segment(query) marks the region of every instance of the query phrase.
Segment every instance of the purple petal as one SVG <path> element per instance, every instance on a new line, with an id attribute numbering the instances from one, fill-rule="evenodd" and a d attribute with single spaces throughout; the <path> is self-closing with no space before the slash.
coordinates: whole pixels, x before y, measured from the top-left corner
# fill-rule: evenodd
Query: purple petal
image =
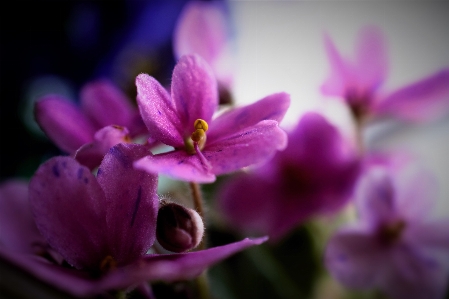
<path id="1" fill-rule="evenodd" d="M 232 135 L 224 136 L 220 140 L 216 140 L 212 143 L 206 143 L 203 153 L 206 158 L 212 166 L 211 172 L 217 175 L 232 172 L 253 164 L 260 163 L 268 160 L 273 157 L 277 150 L 281 150 L 285 148 L 287 144 L 287 133 L 278 127 L 278 122 L 271 120 L 264 120 L 255 125 L 236 132 Z"/>
<path id="2" fill-rule="evenodd" d="M 46 242 L 39 232 L 37 228 L 32 215 L 28 198 L 28 184 L 25 180 L 11 179 L 4 182 L 0 185 L 0 247 L 19 253 L 37 253 L 36 251 L 45 247 Z"/>
<path id="3" fill-rule="evenodd" d="M 97 127 L 98 129 L 106 126 L 113 125 L 128 127 L 132 124 L 137 109 L 133 107 L 127 96 L 119 89 L 110 82 L 106 80 L 100 80 L 86 84 L 80 92 L 80 100 L 82 108 L 86 114 Z"/>
<path id="4" fill-rule="evenodd" d="M 157 175 L 152 175 L 132 167 L 134 161 L 149 154 L 146 147 L 138 144 L 127 144 L 121 143 L 111 148 L 104 158 L 98 170 L 97 179 L 104 192 L 106 199 L 105 205 L 107 226 L 108 232 L 110 253 L 119 265 L 130 263 L 146 253 L 155 240 L 157 211 L 159 206 L 159 200 L 157 194 Z"/>
<path id="5" fill-rule="evenodd" d="M 385 265 L 390 262 L 385 257 L 385 255 L 373 237 L 356 230 L 343 230 L 338 232 L 330 239 L 325 251 L 325 266 L 330 273 L 337 281 L 350 288 L 360 289 L 373 288 L 378 284 L 384 274 Z"/>
<path id="6" fill-rule="evenodd" d="M 175 103 L 177 112 L 184 130 L 182 135 L 185 137 L 190 136 L 194 130 L 194 122 L 198 119 L 202 119 L 209 123 L 211 122 L 212 116 L 216 110 L 218 105 L 218 89 L 216 80 L 214 75 L 208 64 L 198 55 L 186 55 L 180 58 L 174 69 L 172 79 L 172 98 Z"/>
<path id="7" fill-rule="evenodd" d="M 232 255 L 249 247 L 265 242 L 268 238 L 264 237 L 252 240 L 247 238 L 241 241 L 200 251 L 178 254 L 152 255 L 140 260 L 135 263 L 124 268 L 118 269 L 105 277 L 101 283 L 101 287 L 106 288 L 121 288 L 146 281 L 162 281 L 171 282 L 191 279 L 199 275 L 208 268 Z"/>
<path id="8" fill-rule="evenodd" d="M 78 148 L 84 144 L 92 141 L 95 133 L 94 125 L 87 118 L 76 105 L 62 97 L 57 95 L 49 95 L 44 97 L 36 103 L 34 112 L 36 120 L 41 128 L 50 139 L 62 150 L 70 154 L 74 153 Z"/>
<path id="9" fill-rule="evenodd" d="M 88 168 L 82 166 L 75 160 L 69 157 L 54 157 L 42 164 L 35 173 L 30 182 L 29 189 L 30 202 L 37 226 L 49 244 L 63 256 L 69 263 L 78 268 L 87 268 L 98 267 L 105 256 L 106 235 L 106 226 L 104 209 L 106 205 L 106 201 L 103 191 Z"/>
<path id="10" fill-rule="evenodd" d="M 360 32 L 356 48 L 357 82 L 363 87 L 368 90 L 374 90 L 382 84 L 386 77 L 388 60 L 387 56 L 386 43 L 383 35 L 379 27 L 369 26 L 371 27 L 366 27 Z"/>
<path id="11" fill-rule="evenodd" d="M 380 100 L 375 108 L 375 112 L 380 115 L 391 115 L 413 121 L 423 121 L 432 119 L 447 114 L 449 107 L 449 69 L 444 69 L 430 76 L 396 91 Z"/>
<path id="12" fill-rule="evenodd" d="M 111 147 L 119 143 L 123 143 L 130 142 L 131 138 L 130 138 L 128 129 L 123 127 L 113 126 L 108 126 L 103 128 L 96 132 L 94 138 L 96 139 L 92 142 L 84 145 L 76 151 L 74 158 L 81 164 L 90 168 L 93 169 L 99 166 L 104 156 L 108 151 Z"/>
<path id="13" fill-rule="evenodd" d="M 140 112 L 143 120 L 148 129 L 150 136 L 155 139 L 161 142 L 176 147 L 184 146 L 183 134 L 184 128 L 175 106 L 174 105 L 166 89 L 159 84 L 155 79 L 146 74 L 141 74 L 136 77 L 137 95 L 137 100 Z"/>
<path id="14" fill-rule="evenodd" d="M 252 126 L 263 120 L 274 120 L 280 123 L 290 105 L 290 96 L 286 93 L 277 93 L 268 96 L 252 104 L 227 111 L 212 121 L 212 122 L 209 126 L 209 130 L 207 133 L 208 142 L 213 142 L 223 137 L 239 131 L 247 127 Z"/>
<path id="15" fill-rule="evenodd" d="M 183 149 L 152 156 L 147 156 L 135 162 L 133 167 L 155 174 L 160 174 L 168 176 L 172 178 L 177 179 L 202 183 L 209 183 L 215 181 L 216 177 L 208 171 L 205 165 L 201 161 L 198 155 L 188 155 Z"/>

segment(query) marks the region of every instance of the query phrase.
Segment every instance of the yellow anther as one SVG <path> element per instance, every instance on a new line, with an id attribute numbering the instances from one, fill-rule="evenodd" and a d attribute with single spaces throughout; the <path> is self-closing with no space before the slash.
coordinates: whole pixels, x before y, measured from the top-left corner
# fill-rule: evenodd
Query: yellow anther
<path id="1" fill-rule="evenodd" d="M 205 130 L 201 129 L 196 129 L 195 132 L 192 133 L 191 137 L 192 141 L 199 143 L 201 143 L 204 139 L 205 141 L 206 135 Z"/>
<path id="2" fill-rule="evenodd" d="M 196 130 L 200 129 L 204 131 L 205 133 L 208 129 L 208 125 L 207 122 L 201 119 L 196 119 L 194 123 L 194 127 Z"/>
<path id="3" fill-rule="evenodd" d="M 113 257 L 109 255 L 108 255 L 101 261 L 100 266 L 100 271 L 105 272 L 107 272 L 116 268 L 117 267 L 117 263 Z"/>

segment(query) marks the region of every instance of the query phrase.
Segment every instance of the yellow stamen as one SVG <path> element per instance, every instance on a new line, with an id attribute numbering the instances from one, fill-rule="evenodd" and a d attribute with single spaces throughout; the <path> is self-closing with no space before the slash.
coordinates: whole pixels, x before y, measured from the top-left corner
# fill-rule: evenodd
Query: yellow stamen
<path id="1" fill-rule="evenodd" d="M 207 122 L 201 119 L 196 119 L 198 120 L 195 120 L 194 124 L 194 128 L 198 130 L 199 129 L 203 130 L 205 133 L 208 129 L 208 125 Z"/>
<path id="2" fill-rule="evenodd" d="M 197 119 L 196 121 L 195 119 L 194 126 L 195 130 L 188 139 L 185 140 L 186 151 L 190 154 L 195 154 L 196 152 L 194 146 L 196 143 L 201 151 L 204 147 L 206 142 L 206 131 L 208 130 L 208 126 L 207 122 L 201 119 Z"/>
<path id="3" fill-rule="evenodd" d="M 108 255 L 101 261 L 100 266 L 100 271 L 104 273 L 116 268 L 117 264 L 117 263 L 112 256 Z"/>

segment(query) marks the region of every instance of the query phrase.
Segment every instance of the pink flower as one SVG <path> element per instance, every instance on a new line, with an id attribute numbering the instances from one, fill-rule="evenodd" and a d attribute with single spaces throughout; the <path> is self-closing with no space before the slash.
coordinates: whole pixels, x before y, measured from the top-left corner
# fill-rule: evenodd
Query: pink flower
<path id="1" fill-rule="evenodd" d="M 425 78 L 394 91 L 387 92 L 380 90 L 387 76 L 388 66 L 386 47 L 386 43 L 382 34 L 377 27 L 366 27 L 360 33 L 356 48 L 354 60 L 347 60 L 340 54 L 329 36 L 325 35 L 325 47 L 331 67 L 330 75 L 321 87 L 324 95 L 342 97 L 350 107 L 355 117 L 359 120 L 366 117 L 373 117 L 378 118 L 386 116 L 391 116 L 414 121 L 421 121 L 431 119 L 448 112 L 449 104 L 449 69 L 445 68 Z"/>
<path id="2" fill-rule="evenodd" d="M 268 96 L 254 104 L 229 110 L 214 118 L 213 114 L 217 110 L 218 102 L 216 81 L 211 70 L 204 60 L 199 55 L 186 55 L 180 59 L 173 72 L 171 88 L 171 95 L 153 78 L 145 74 L 138 75 L 136 81 L 138 94 L 137 99 L 141 114 L 151 136 L 155 139 L 174 148 L 173 151 L 155 155 L 150 155 L 139 160 L 134 164 L 137 168 L 153 173 L 163 174 L 178 179 L 199 182 L 213 182 L 217 175 L 234 171 L 249 165 L 262 162 L 268 159 L 278 150 L 285 148 L 287 141 L 286 133 L 278 126 L 290 104 L 289 94 L 279 93 Z"/>

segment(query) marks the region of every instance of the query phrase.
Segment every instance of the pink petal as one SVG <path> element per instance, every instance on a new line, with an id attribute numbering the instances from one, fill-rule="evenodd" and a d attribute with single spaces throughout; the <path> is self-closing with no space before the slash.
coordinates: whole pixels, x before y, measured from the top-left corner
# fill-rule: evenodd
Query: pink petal
<path id="1" fill-rule="evenodd" d="M 425 121 L 440 117 L 448 113 L 449 109 L 449 69 L 444 69 L 419 81 L 413 83 L 396 91 L 380 100 L 375 108 L 375 112 L 379 115 L 390 115 L 413 121 Z"/>
<path id="2" fill-rule="evenodd" d="M 183 127 L 183 136 L 186 137 L 191 135 L 194 130 L 194 122 L 198 119 L 203 119 L 209 124 L 218 105 L 218 89 L 216 80 L 214 75 L 208 64 L 199 55 L 186 55 L 180 58 L 174 69 L 172 79 L 172 98 L 175 102 L 177 114 Z"/>
<path id="3" fill-rule="evenodd" d="M 38 250 L 46 246 L 46 242 L 37 229 L 31 210 L 28 198 L 28 182 L 20 179 L 10 179 L 0 184 L 0 247 L 19 253 L 29 253 L 34 254 Z"/>
<path id="4" fill-rule="evenodd" d="M 246 106 L 233 109 L 225 112 L 212 121 L 209 125 L 209 130 L 207 133 L 208 142 L 214 142 L 224 137 L 239 131 L 247 127 L 252 126 L 263 120 L 274 120 L 280 123 L 290 105 L 290 96 L 286 93 L 277 93 L 268 96 L 252 104 Z"/>
<path id="5" fill-rule="evenodd" d="M 217 175 L 231 172 L 256 163 L 261 163 L 270 159 L 275 154 L 277 150 L 281 150 L 285 148 L 287 144 L 287 133 L 278 127 L 278 122 L 271 120 L 264 120 L 255 125 L 236 132 L 232 135 L 222 137 L 226 137 L 212 143 L 206 143 L 203 153 L 206 158 L 212 166 L 211 172 Z"/>
<path id="6" fill-rule="evenodd" d="M 136 77 L 137 95 L 137 101 L 142 118 L 149 131 L 149 135 L 153 138 L 161 142 L 176 147 L 184 146 L 184 137 L 183 135 L 184 129 L 175 107 L 166 89 L 159 84 L 155 79 L 146 74 L 141 74 Z"/>
<path id="7" fill-rule="evenodd" d="M 30 182 L 29 189 L 30 202 L 37 226 L 49 244 L 56 250 L 71 264 L 77 268 L 84 268 L 97 267 L 105 256 L 106 234 L 105 210 L 106 200 L 103 191 L 88 168 L 82 166 L 70 157 L 54 157 L 42 164 L 35 173 Z"/>
<path id="8" fill-rule="evenodd" d="M 128 129 L 123 127 L 113 126 L 108 126 L 103 128 L 96 132 L 94 137 L 95 139 L 93 142 L 85 144 L 80 148 L 76 152 L 74 157 L 79 163 L 92 169 L 98 167 L 103 159 L 104 156 L 108 151 L 111 147 L 119 143 L 125 143 L 131 140 Z"/>
<path id="9" fill-rule="evenodd" d="M 216 177 L 208 171 L 206 166 L 201 161 L 197 154 L 191 155 L 182 150 L 176 150 L 171 152 L 145 157 L 135 162 L 134 167 L 151 173 L 165 175 L 172 178 L 188 181 L 192 181 L 200 183 L 209 183 L 215 181 Z"/>
<path id="10" fill-rule="evenodd" d="M 82 108 L 91 121 L 96 124 L 97 128 L 101 128 L 106 126 L 113 125 L 129 127 L 133 120 L 137 110 L 131 103 L 127 96 L 117 87 L 107 80 L 97 80 L 97 81 L 86 84 L 82 89 L 80 93 L 80 103 Z"/>
<path id="11" fill-rule="evenodd" d="M 383 83 L 387 75 L 387 68 L 388 60 L 386 46 L 386 42 L 380 28 L 372 26 L 363 28 L 359 35 L 356 47 L 356 54 L 357 78 L 358 84 L 366 90 L 374 90 Z"/>
<path id="12" fill-rule="evenodd" d="M 97 179 L 104 192 L 106 199 L 105 205 L 107 226 L 109 241 L 109 252 L 119 265 L 130 263 L 146 253 L 155 240 L 157 211 L 159 206 L 159 200 L 157 194 L 157 175 L 150 174 L 132 167 L 134 161 L 149 154 L 147 148 L 141 145 L 120 143 L 111 148 L 104 158 L 98 170 Z"/>
<path id="13" fill-rule="evenodd" d="M 249 247 L 260 244 L 266 241 L 266 237 L 251 240 L 247 238 L 241 241 L 204 250 L 186 253 L 176 254 L 152 255 L 140 260 L 133 264 L 115 271 L 104 277 L 100 283 L 100 287 L 105 288 L 120 288 L 146 281 L 160 281 L 171 282 L 191 279 L 199 275 L 208 268 L 232 255 Z"/>
<path id="14" fill-rule="evenodd" d="M 74 153 L 78 148 L 84 144 L 92 141 L 95 131 L 94 125 L 87 118 L 76 105 L 70 102 L 64 98 L 57 95 L 49 95 L 44 97 L 35 104 L 35 117 L 40 127 L 51 140 L 62 150 L 70 154 Z"/>

